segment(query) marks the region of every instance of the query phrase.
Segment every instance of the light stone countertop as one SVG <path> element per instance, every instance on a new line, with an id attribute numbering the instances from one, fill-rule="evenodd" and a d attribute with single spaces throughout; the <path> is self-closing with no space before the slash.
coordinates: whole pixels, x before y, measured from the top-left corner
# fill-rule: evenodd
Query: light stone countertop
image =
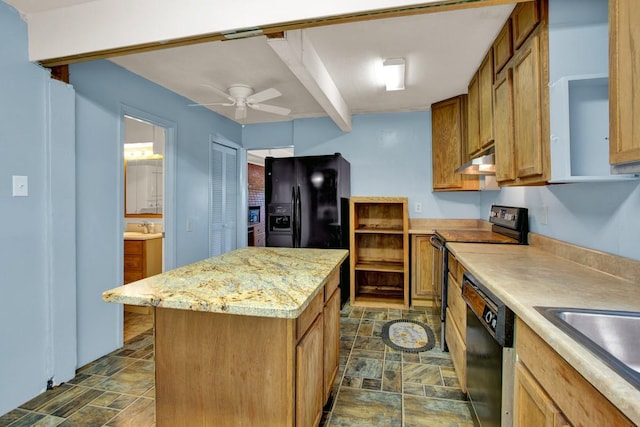
<path id="1" fill-rule="evenodd" d="M 640 285 L 568 260 L 532 246 L 499 245 L 467 243 L 453 243 L 446 245 L 467 270 L 507 305 L 520 318 L 633 422 L 640 425 L 640 391 L 625 380 L 598 358 L 551 323 L 535 310 L 533 306 L 550 306 L 618 310 L 640 312 Z"/>
<path id="2" fill-rule="evenodd" d="M 163 233 L 145 233 L 133 231 L 125 231 L 123 235 L 124 240 L 148 240 L 161 238 L 163 237 Z"/>
<path id="3" fill-rule="evenodd" d="M 328 277 L 347 257 L 349 251 L 342 249 L 307 249 L 248 247 L 207 259 L 106 291 L 102 295 L 104 301 L 136 305 L 254 316 L 285 318 L 297 318 L 312 300 L 322 289 Z"/>

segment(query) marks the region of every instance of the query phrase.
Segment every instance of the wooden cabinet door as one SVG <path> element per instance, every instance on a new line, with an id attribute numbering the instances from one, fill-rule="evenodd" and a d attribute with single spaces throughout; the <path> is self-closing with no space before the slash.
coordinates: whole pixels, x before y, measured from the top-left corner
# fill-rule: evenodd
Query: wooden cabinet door
<path id="1" fill-rule="evenodd" d="M 538 35 L 534 35 L 522 47 L 519 52 L 513 68 L 513 89 L 515 142 L 516 172 L 518 178 L 541 176 L 543 172 L 543 154 L 542 145 L 544 141 L 541 132 L 543 116 L 542 111 L 540 68 L 540 43 Z"/>
<path id="2" fill-rule="evenodd" d="M 455 172 L 458 167 L 464 163 L 466 147 L 466 123 L 467 95 L 461 95 L 432 105 L 432 157 L 433 187 L 434 191 L 473 190 L 477 190 L 479 186 L 478 176 L 461 175 Z"/>
<path id="3" fill-rule="evenodd" d="M 480 116 L 479 87 L 478 74 L 476 73 L 470 82 L 468 88 L 468 125 L 467 150 L 468 158 L 470 158 L 480 151 Z"/>
<path id="4" fill-rule="evenodd" d="M 435 248 L 431 245 L 430 240 L 431 235 L 417 235 L 412 237 L 412 261 L 411 265 L 412 275 L 412 300 L 415 305 L 431 305 L 433 298 L 433 266 L 434 252 Z"/>
<path id="5" fill-rule="evenodd" d="M 541 386 L 538 383 L 524 365 L 520 362 L 516 362 L 514 391 L 515 395 L 514 404 L 514 425 L 520 427 L 532 426 L 541 427 L 569 427 L 570 425 L 564 416 Z"/>
<path id="6" fill-rule="evenodd" d="M 318 426 L 322 415 L 323 397 L 324 393 L 323 384 L 324 379 L 323 372 L 323 317 L 321 313 L 309 328 L 304 336 L 299 342 L 296 349 L 296 402 L 295 406 L 296 416 L 296 426 Z"/>
<path id="7" fill-rule="evenodd" d="M 512 57 L 513 51 L 511 20 L 509 18 L 496 38 L 493 45 L 494 69 L 494 73 L 498 74 Z"/>
<path id="8" fill-rule="evenodd" d="M 323 403 L 327 401 L 330 395 L 332 387 L 336 377 L 339 367 L 340 309 L 340 290 L 338 287 L 325 304 L 323 315 L 324 329 L 324 394 Z"/>
<path id="9" fill-rule="evenodd" d="M 502 183 L 513 181 L 515 177 L 514 148 L 513 98 L 513 87 L 512 70 L 508 69 L 499 76 L 495 84 L 494 92 L 495 100 L 494 110 L 495 128 L 495 148 L 496 170 L 496 178 L 497 182 Z"/>
<path id="10" fill-rule="evenodd" d="M 640 48 L 638 44 L 640 40 L 640 2 L 636 0 L 609 0 L 609 27 L 610 31 L 609 58 L 609 98 L 610 120 L 610 163 L 614 164 L 640 161 L 640 126 L 637 119 L 640 115 L 640 89 L 636 86 L 640 79 Z"/>
<path id="11" fill-rule="evenodd" d="M 488 147 L 494 140 L 493 94 L 494 71 L 493 66 L 493 50 L 490 48 L 478 71 L 479 101 L 480 144 L 482 148 Z"/>
<path id="12" fill-rule="evenodd" d="M 515 49 L 519 48 L 536 26 L 540 19 L 540 13 L 538 5 L 538 0 L 519 3 L 514 10 L 512 14 L 513 36 L 513 43 Z"/>

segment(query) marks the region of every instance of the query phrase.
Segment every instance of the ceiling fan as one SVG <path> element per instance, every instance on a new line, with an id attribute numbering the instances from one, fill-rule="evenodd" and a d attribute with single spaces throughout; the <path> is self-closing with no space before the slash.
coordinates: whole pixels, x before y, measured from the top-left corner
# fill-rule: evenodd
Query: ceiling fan
<path id="1" fill-rule="evenodd" d="M 207 103 L 189 104 L 189 106 L 235 106 L 235 120 L 242 120 L 246 118 L 247 114 L 247 107 L 260 111 L 281 115 L 288 115 L 291 110 L 287 108 L 266 104 L 262 104 L 261 102 L 276 98 L 282 95 L 277 89 L 271 88 L 255 93 L 253 88 L 247 85 L 241 84 L 233 84 L 228 89 L 228 93 L 209 85 L 203 85 L 226 98 L 229 102 Z"/>

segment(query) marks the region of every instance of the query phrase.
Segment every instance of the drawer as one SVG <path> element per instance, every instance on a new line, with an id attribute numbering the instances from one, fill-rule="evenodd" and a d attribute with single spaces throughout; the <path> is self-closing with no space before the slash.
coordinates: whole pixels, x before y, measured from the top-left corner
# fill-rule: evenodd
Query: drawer
<path id="1" fill-rule="evenodd" d="M 124 270 L 127 271 L 142 271 L 142 258 L 139 256 L 124 255 Z"/>
<path id="2" fill-rule="evenodd" d="M 296 319 L 296 337 L 298 341 L 301 338 L 316 318 L 322 311 L 324 306 L 324 292 L 321 291 L 312 301 L 302 314 Z"/>
<path id="3" fill-rule="evenodd" d="M 338 267 L 330 274 L 325 285 L 324 290 L 324 296 L 325 294 L 324 302 L 328 301 L 338 287 L 340 282 L 340 268 Z"/>
<path id="4" fill-rule="evenodd" d="M 254 232 L 256 235 L 260 234 L 265 233 L 265 228 L 264 224 L 257 224 L 253 226 Z"/>
<path id="5" fill-rule="evenodd" d="M 466 330 L 466 304 L 463 299 L 460 286 L 457 282 L 453 281 L 451 276 L 449 276 L 447 295 L 447 306 L 455 323 L 461 334 Z"/>
<path id="6" fill-rule="evenodd" d="M 453 276 L 455 280 L 459 280 L 458 276 L 457 275 L 458 264 L 457 260 L 454 255 L 450 252 L 448 252 L 448 266 L 449 274 L 450 272 Z"/>
<path id="7" fill-rule="evenodd" d="M 450 312 L 447 307 L 446 339 L 449 350 L 462 391 L 466 393 L 466 345 L 460 333 L 454 323 L 454 322 L 449 321 L 450 317 Z M 466 331 L 464 333 L 466 336 Z"/>
<path id="8" fill-rule="evenodd" d="M 464 274 L 466 271 L 466 270 L 462 264 L 458 262 L 457 267 L 457 279 L 458 285 L 460 288 L 461 290 L 462 283 L 464 279 Z"/>
<path id="9" fill-rule="evenodd" d="M 124 243 L 124 253 L 125 255 L 132 254 L 142 254 L 143 252 L 143 245 L 144 241 L 138 240 L 139 241 L 129 240 L 125 240 Z"/>
<path id="10" fill-rule="evenodd" d="M 262 234 L 258 234 L 254 235 L 254 246 L 261 247 L 265 246 L 265 242 L 266 240 L 265 235 L 266 237 L 265 233 L 260 233 Z"/>
<path id="11" fill-rule="evenodd" d="M 124 274 L 124 282 L 125 284 L 139 280 L 143 279 L 143 275 L 141 271 L 139 272 L 131 272 L 125 271 Z"/>

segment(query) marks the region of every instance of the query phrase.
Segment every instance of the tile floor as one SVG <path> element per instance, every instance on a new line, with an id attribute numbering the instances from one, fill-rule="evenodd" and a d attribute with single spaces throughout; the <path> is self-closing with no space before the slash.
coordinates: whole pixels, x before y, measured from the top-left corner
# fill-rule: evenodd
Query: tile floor
<path id="1" fill-rule="evenodd" d="M 435 318 L 428 309 L 400 310 L 360 308 L 350 308 L 347 304 L 341 313 L 341 364 L 331 402 L 326 406 L 321 426 L 473 426 L 466 400 L 457 381 L 449 354 L 441 352 L 437 346 L 430 351 L 417 354 L 396 351 L 385 345 L 380 337 L 382 325 L 388 320 L 407 318 L 418 320 L 433 326 Z M 74 379 L 40 395 L 10 412 L 0 417 L 0 426 L 130 426 L 141 427 L 154 425 L 154 385 L 153 336 L 147 318 L 132 316 L 127 328 L 130 334 L 145 331 L 126 340 L 124 347 L 79 369 Z"/>

